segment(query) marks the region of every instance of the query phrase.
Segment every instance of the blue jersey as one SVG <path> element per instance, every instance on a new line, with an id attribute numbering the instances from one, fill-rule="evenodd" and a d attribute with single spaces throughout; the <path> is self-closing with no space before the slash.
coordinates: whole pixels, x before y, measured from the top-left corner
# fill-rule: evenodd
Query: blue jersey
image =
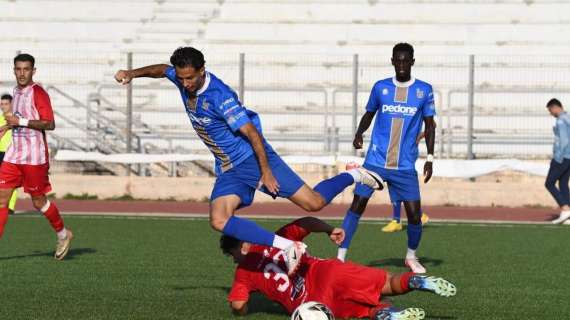
<path id="1" fill-rule="evenodd" d="M 435 107 L 432 86 L 425 82 L 413 78 L 406 83 L 399 83 L 392 77 L 376 82 L 372 90 L 366 108 L 368 112 L 377 112 L 371 139 L 371 143 L 366 156 L 365 163 L 378 167 L 389 169 L 408 170 L 415 169 L 415 165 L 418 155 L 418 148 L 416 140 L 422 129 L 423 117 L 435 116 Z"/>
<path id="2" fill-rule="evenodd" d="M 174 67 L 169 67 L 165 72 L 165 76 L 177 86 L 180 92 L 187 114 L 196 133 L 213 154 L 215 158 L 215 171 L 217 176 L 236 166 L 254 154 L 253 149 L 248 139 L 239 132 L 240 127 L 248 123 L 253 123 L 261 135 L 261 126 L 258 114 L 242 106 L 235 92 L 212 73 L 206 72 L 206 78 L 203 87 L 198 91 L 195 99 L 191 98 L 176 76 Z M 272 150 L 269 145 L 265 143 L 266 149 Z"/>

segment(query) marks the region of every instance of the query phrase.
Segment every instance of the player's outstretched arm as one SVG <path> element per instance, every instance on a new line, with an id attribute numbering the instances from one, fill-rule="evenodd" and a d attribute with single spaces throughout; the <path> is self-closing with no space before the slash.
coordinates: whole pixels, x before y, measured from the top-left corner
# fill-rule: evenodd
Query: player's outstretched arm
<path id="1" fill-rule="evenodd" d="M 234 301 L 230 302 L 230 305 L 234 314 L 236 315 L 243 316 L 247 314 L 248 309 L 247 305 L 247 301 Z"/>
<path id="2" fill-rule="evenodd" d="M 375 114 L 375 112 L 373 112 L 367 111 L 362 117 L 357 130 L 355 136 L 353 143 L 354 148 L 357 149 L 361 149 L 363 145 L 363 136 L 364 132 L 366 132 L 370 125 Z"/>
<path id="3" fill-rule="evenodd" d="M 165 77 L 165 72 L 169 65 L 165 64 L 157 64 L 155 65 L 151 65 L 144 67 L 136 69 L 128 70 L 121 70 L 117 71 L 114 77 L 116 81 L 124 85 L 130 83 L 132 79 L 142 77 L 156 78 L 160 78 Z"/>
<path id="4" fill-rule="evenodd" d="M 298 219 L 293 223 L 311 233 L 327 233 L 332 241 L 338 245 L 343 241 L 345 237 L 345 233 L 343 229 L 339 228 L 335 228 L 319 218 L 309 216 Z"/>
<path id="5" fill-rule="evenodd" d="M 434 155 L 436 124 L 432 115 L 429 117 L 424 117 L 425 131 L 425 136 L 427 151 L 428 155 Z M 424 183 L 427 183 L 431 179 L 433 171 L 433 163 L 430 161 L 426 161 L 424 168 Z"/>
<path id="6" fill-rule="evenodd" d="M 244 125 L 239 129 L 240 133 L 244 135 L 249 141 L 254 151 L 259 163 L 260 167 L 261 174 L 261 179 L 260 183 L 266 187 L 270 192 L 276 195 L 279 191 L 279 185 L 273 175 L 269 165 L 266 152 L 263 144 L 263 140 L 261 135 L 253 124 L 250 122 Z"/>

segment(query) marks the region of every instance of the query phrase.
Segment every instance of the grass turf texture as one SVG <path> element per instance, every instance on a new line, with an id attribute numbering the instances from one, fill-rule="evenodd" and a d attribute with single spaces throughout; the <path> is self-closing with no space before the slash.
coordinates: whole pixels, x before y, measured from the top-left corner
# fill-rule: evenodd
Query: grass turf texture
<path id="1" fill-rule="evenodd" d="M 68 258 L 62 263 L 52 258 L 56 238 L 45 219 L 33 215 L 20 216 L 10 217 L 4 237 L 0 242 L 0 319 L 234 319 L 225 300 L 233 278 L 233 264 L 230 258 L 223 256 L 218 248 L 219 234 L 210 229 L 206 220 L 174 219 L 161 218 L 91 217 L 65 216 L 65 222 L 77 235 Z M 431 274 L 443 276 L 458 285 L 458 296 L 446 299 L 420 292 L 392 298 L 394 305 L 421 307 L 426 310 L 429 319 L 565 319 L 570 316 L 568 297 L 570 250 L 567 246 L 570 230 L 567 226 L 537 226 L 531 225 L 509 226 L 449 225 L 432 223 L 426 228 L 419 254 Z M 406 233 L 386 234 L 381 232 L 378 224 L 362 223 L 354 240 L 348 259 L 371 266 L 387 268 L 395 272 L 406 271 L 401 262 L 405 251 Z M 253 295 L 248 319 L 288 319 L 279 306 L 258 295 Z M 321 234 L 310 236 L 307 241 L 312 254 L 323 257 L 336 256 L 336 248 Z M 263 226 L 275 229 L 287 221 L 260 221 Z"/>

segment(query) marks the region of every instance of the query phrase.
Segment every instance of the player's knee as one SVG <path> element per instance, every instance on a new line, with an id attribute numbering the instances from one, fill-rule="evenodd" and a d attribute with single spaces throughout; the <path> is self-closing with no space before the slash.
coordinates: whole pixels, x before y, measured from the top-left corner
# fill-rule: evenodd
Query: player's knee
<path id="1" fill-rule="evenodd" d="M 421 224 L 421 213 L 417 214 L 414 214 L 410 217 L 408 217 L 408 223 L 410 224 L 417 225 Z"/>
<path id="2" fill-rule="evenodd" d="M 39 211 L 46 205 L 47 201 L 47 199 L 43 198 L 32 198 L 32 202 L 35 209 Z"/>
<path id="3" fill-rule="evenodd" d="M 553 181 L 549 179 L 550 180 L 546 180 L 544 185 L 545 187 L 545 188 L 549 189 L 555 186 L 555 181 Z"/>
<path id="4" fill-rule="evenodd" d="M 318 211 L 324 207 L 325 205 L 324 201 L 318 198 L 313 201 L 307 203 L 303 205 L 303 209 L 309 212 L 314 212 Z"/>
<path id="5" fill-rule="evenodd" d="M 225 225 L 226 224 L 228 219 L 219 217 L 214 217 L 210 218 L 210 227 L 216 231 L 220 232 L 224 229 Z"/>

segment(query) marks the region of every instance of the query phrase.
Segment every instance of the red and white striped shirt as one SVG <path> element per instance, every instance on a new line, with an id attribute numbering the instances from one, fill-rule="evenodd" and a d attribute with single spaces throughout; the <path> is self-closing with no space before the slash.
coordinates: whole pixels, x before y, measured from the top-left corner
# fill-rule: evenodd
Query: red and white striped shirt
<path id="1" fill-rule="evenodd" d="M 38 165 L 47 163 L 49 160 L 46 135 L 44 130 L 38 130 L 25 127 L 15 127 L 12 131 L 12 142 L 5 154 L 4 161 L 15 164 Z M 49 96 L 45 90 L 37 84 L 33 83 L 23 88 L 16 87 L 13 92 L 13 102 L 12 109 L 15 116 L 32 120 L 39 120 L 54 121 L 53 112 Z"/>

